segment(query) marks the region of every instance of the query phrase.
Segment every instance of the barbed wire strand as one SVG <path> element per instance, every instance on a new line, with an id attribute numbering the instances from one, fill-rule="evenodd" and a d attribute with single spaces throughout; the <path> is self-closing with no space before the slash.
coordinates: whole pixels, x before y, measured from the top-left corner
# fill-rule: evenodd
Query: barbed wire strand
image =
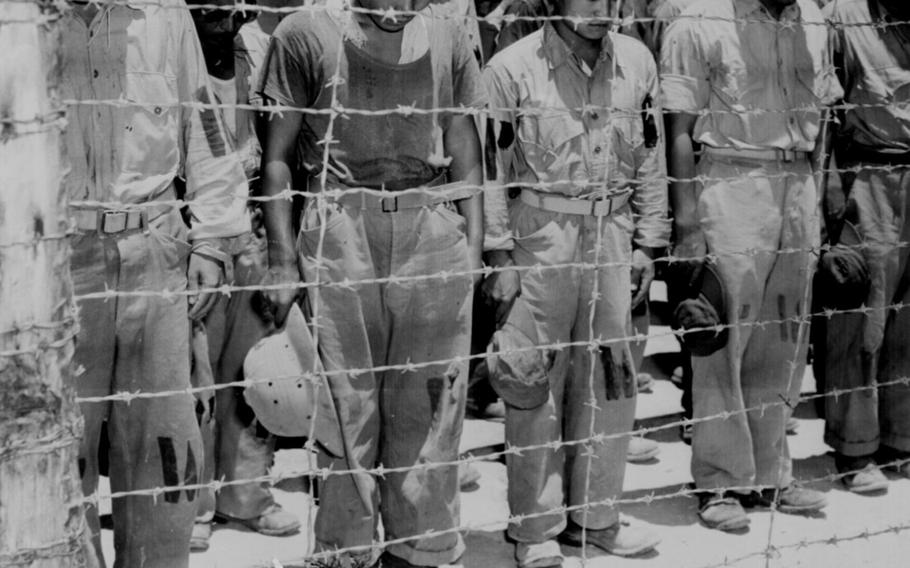
<path id="1" fill-rule="evenodd" d="M 603 236 L 599 225 L 594 263 L 570 263 L 559 265 L 495 268 L 486 267 L 480 270 L 447 272 L 404 278 L 390 276 L 361 281 L 321 282 L 319 278 L 328 208 L 333 199 L 353 191 L 330 187 L 327 176 L 331 146 L 333 142 L 331 125 L 335 119 L 356 115 L 375 116 L 451 113 L 483 117 L 498 111 L 510 111 L 514 109 L 477 109 L 460 107 L 424 109 L 404 105 L 388 109 L 348 109 L 337 102 L 338 77 L 336 73 L 331 107 L 327 109 L 306 109 L 281 105 L 276 105 L 266 108 L 250 105 L 205 104 L 186 101 L 151 106 L 166 106 L 170 108 L 222 109 L 231 108 L 271 113 L 296 112 L 328 115 L 330 125 L 324 138 L 323 166 L 320 175 L 321 192 L 316 197 L 317 216 L 320 222 L 320 232 L 316 257 L 316 281 L 309 283 L 285 283 L 269 286 L 240 286 L 228 285 L 202 291 L 229 294 L 233 292 L 287 288 L 316 289 L 331 286 L 351 287 L 366 284 L 387 284 L 406 280 L 425 281 L 469 275 L 487 276 L 505 270 L 527 271 L 536 270 L 572 270 L 593 271 L 595 284 L 589 303 L 590 311 L 588 323 L 590 340 L 565 342 L 534 346 L 533 350 L 558 349 L 570 349 L 574 347 L 587 347 L 592 363 L 588 379 L 589 399 L 588 406 L 592 414 L 598 410 L 594 393 L 594 371 L 593 358 L 597 349 L 607 345 L 645 340 L 648 336 L 641 334 L 617 338 L 594 338 L 594 309 L 600 299 L 600 294 L 597 288 L 597 271 L 631 265 L 629 262 L 599 262 Z M 725 412 L 699 418 L 679 420 L 657 426 L 644 427 L 621 433 L 595 433 L 593 417 L 588 438 L 521 447 L 508 446 L 505 450 L 492 452 L 482 456 L 469 456 L 448 462 L 423 463 L 401 468 L 384 468 L 380 465 L 372 468 L 356 468 L 345 470 L 319 468 L 287 472 L 280 475 L 272 474 L 251 479 L 226 481 L 218 480 L 203 484 L 189 484 L 113 493 L 103 498 L 111 499 L 142 495 L 157 497 L 170 491 L 212 489 L 216 490 L 228 486 L 263 482 L 274 483 L 280 480 L 303 475 L 323 479 L 338 475 L 368 474 L 380 477 L 395 472 L 405 472 L 423 468 L 457 467 L 461 464 L 497 460 L 526 451 L 545 449 L 553 450 L 570 446 L 582 446 L 587 457 L 585 486 L 590 489 L 593 445 L 631 435 L 643 435 L 681 426 L 714 420 L 726 420 L 733 416 L 753 412 L 763 413 L 772 408 L 783 406 L 793 408 L 796 403 L 831 397 L 835 398 L 851 393 L 877 390 L 882 388 L 910 386 L 910 376 L 847 389 L 831 389 L 827 392 L 800 397 L 798 401 L 791 401 L 782 395 L 782 401 L 763 404 L 757 407 Z M 862 307 L 850 310 L 827 310 L 813 314 L 808 310 L 811 278 L 807 276 L 804 283 L 803 308 L 806 314 L 777 320 L 746 322 L 709 328 L 698 328 L 688 331 L 678 330 L 650 337 L 669 336 L 681 337 L 685 334 L 710 329 L 718 331 L 723 328 L 796 324 L 798 329 L 795 355 L 789 366 L 788 393 L 792 390 L 796 381 L 803 379 L 796 371 L 804 365 L 800 360 L 809 322 L 816 317 L 831 317 L 836 314 L 869 314 L 879 311 L 901 310 L 909 306 L 899 303 L 878 307 Z M 750 558 L 764 556 L 768 566 L 774 554 L 786 549 L 795 549 L 818 545 L 827 545 L 850 540 L 863 539 L 885 534 L 902 532 L 910 528 L 910 524 L 899 524 L 875 531 L 865 531 L 843 536 L 834 535 L 826 539 L 806 540 L 780 545 L 774 545 L 774 519 L 777 512 L 776 500 L 772 503 L 767 542 L 763 549 L 737 558 L 727 559 L 716 566 L 727 566 Z M 80 105 L 127 107 L 137 105 L 128 101 L 99 99 L 95 100 L 64 100 L 60 109 L 43 116 L 23 119 L 2 118 L 4 137 L 26 136 L 48 129 L 62 129 L 66 126 L 62 119 L 65 107 Z M 343 553 L 372 552 L 385 550 L 390 544 L 401 544 L 435 535 L 457 534 L 501 526 L 501 520 L 462 525 L 441 531 L 436 531 L 345 549 L 323 551 L 288 561 L 306 563 L 336 558 Z M 614 507 L 620 504 L 646 504 L 698 494 L 698 489 L 682 489 L 673 493 L 661 495 L 648 494 L 637 498 L 618 498 L 592 502 L 586 499 L 584 503 L 528 515 L 510 515 L 507 521 L 519 523 L 525 520 L 558 512 L 565 514 L 581 510 L 585 519 L 590 509 L 600 506 Z M 65 316 L 58 322 L 34 322 L 16 329 L 5 330 L 0 333 L 20 333 L 51 334 L 51 338 L 37 349 L 62 348 L 70 344 L 77 334 L 78 323 L 76 317 Z M 364 369 L 321 370 L 315 366 L 310 374 L 300 377 L 279 377 L 262 380 L 298 380 L 302 378 L 316 382 L 316 388 L 321 388 L 321 377 L 337 373 L 356 374 L 396 370 L 406 372 L 430 365 L 481 359 L 486 354 L 477 354 L 437 361 L 378 366 Z M 79 403 L 114 402 L 129 404 L 130 400 L 166 396 L 189 395 L 229 388 L 249 386 L 250 381 L 235 381 L 212 386 L 155 392 L 123 392 L 100 397 L 86 397 L 77 399 Z M 61 425 L 60 435 L 32 441 L 25 446 L 0 448 L 0 459 L 7 459 L 11 454 L 48 452 L 71 444 L 74 440 L 68 425 Z M 39 549 L 20 550 L 13 555 L 0 556 L 0 562 L 21 563 L 28 560 L 52 558 L 67 555 L 75 545 L 75 541 L 67 540 L 49 544 Z M 223 10 L 232 12 L 249 11 L 264 13 L 287 14 L 298 12 L 315 12 L 326 8 L 317 6 L 273 7 L 241 4 L 228 6 L 204 4 L 190 6 L 190 10 Z M 107 300 L 138 295 L 169 297 L 193 295 L 186 290 L 138 291 L 107 290 L 101 293 L 76 296 L 75 301 Z M 103 209 L 138 209 L 166 204 L 176 207 L 192 206 L 193 200 L 170 200 L 151 203 L 127 204 L 90 201 L 74 201 L 71 206 Z M 557 16 L 534 17 L 506 16 L 498 20 L 467 15 L 447 14 L 439 17 L 467 22 L 472 19 L 490 23 L 509 23 L 517 21 L 552 21 L 565 20 L 579 24 L 583 19 Z M 713 114 L 728 114 L 744 115 L 774 113 L 817 112 L 817 108 L 808 105 L 787 109 L 735 108 L 713 111 L 700 111 L 701 116 Z M 542 107 L 529 110 L 526 115 L 543 114 L 550 112 L 572 112 L 585 113 L 600 109 L 607 109 L 617 117 L 638 115 L 638 109 L 622 109 L 588 105 L 578 108 Z M 75 231 L 71 228 L 65 232 L 45 234 L 30 240 L 0 244 L 0 248 L 38 246 L 45 241 L 53 241 L 71 238 Z M 909 167 L 901 164 L 858 164 L 848 167 L 825 170 L 831 173 L 856 173 L 864 169 L 875 170 L 887 173 L 903 170 Z M 881 29 L 904 24 L 900 22 L 872 21 L 853 23 L 800 22 L 803 25 L 820 25 L 843 29 L 851 27 L 870 27 Z M 90 3 L 103 6 L 147 4 L 165 9 L 187 9 L 181 2 L 138 2 L 134 0 L 104 0 Z M 57 11 L 49 10 L 36 19 L 0 19 L 0 25 L 49 24 L 56 22 L 61 16 Z M 507 184 L 500 186 L 485 184 L 476 189 L 483 191 L 537 187 L 543 188 L 575 183 L 571 179 L 543 184 Z M 764 254 L 819 254 L 825 247 L 796 248 L 770 251 L 742 251 L 735 254 L 753 255 Z M 249 199 L 250 203 L 263 203 L 273 200 L 303 196 L 313 199 L 313 192 L 288 189 L 275 197 L 256 196 Z M 392 18 L 417 14 L 413 12 L 394 10 L 371 10 L 349 6 L 346 11 Z M 831 108 L 842 112 L 890 107 L 895 103 L 875 104 L 855 104 L 841 103 Z M 785 25 L 790 24 L 760 19 L 701 17 L 702 21 L 709 21 Z M 799 481 L 809 485 L 840 480 L 859 471 L 849 471 Z M 648 17 L 618 18 L 614 17 L 602 19 L 616 24 L 651 23 L 656 19 Z M 319 346 L 319 302 L 317 298 L 313 303 L 314 341 Z M 0 353 L 0 357 L 9 359 L 35 350 L 10 350 Z M 311 426 L 311 435 L 305 449 L 311 452 L 319 451 L 314 441 L 315 419 Z M 782 488 L 762 486 L 745 486 L 725 489 L 747 491 Z M 880 469 L 901 466 L 907 460 L 896 460 L 885 464 L 876 465 Z M 102 498 L 96 493 L 85 497 L 80 501 L 96 503 Z M 704 176 L 697 176 L 693 181 L 704 183 L 724 180 L 713 180 Z M 588 563 L 587 552 L 582 548 L 582 566 Z M 906 247 L 907 243 L 900 242 L 887 245 L 896 248 Z M 796 174 L 785 173 L 766 176 L 783 178 Z M 663 259 L 671 262 L 681 260 L 669 255 Z M 811 274 L 812 261 L 810 257 L 806 274 Z M 669 176 L 665 176 L 664 182 L 677 181 Z M 706 259 L 717 259 L 717 255 L 706 255 Z M 864 249 L 873 245 L 864 244 L 856 248 Z M 63 2 L 50 3 L 61 7 Z M 628 180 L 631 185 L 638 180 Z M 150 106 L 147 102 L 138 106 Z M 672 112 L 662 108 L 663 113 Z M 311 487 L 310 498 L 314 499 Z"/>

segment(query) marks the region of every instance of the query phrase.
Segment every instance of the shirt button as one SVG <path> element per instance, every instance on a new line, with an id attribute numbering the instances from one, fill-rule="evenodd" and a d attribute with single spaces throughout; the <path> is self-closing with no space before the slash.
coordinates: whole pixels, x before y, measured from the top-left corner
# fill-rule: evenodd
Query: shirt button
<path id="1" fill-rule="evenodd" d="M 599 119 L 599 115 L 597 112 L 593 112 L 591 116 L 593 120 L 597 120 Z"/>
<path id="2" fill-rule="evenodd" d="M 600 146 L 596 146 L 594 149 L 594 153 L 597 154 L 601 153 L 602 149 L 602 147 Z"/>
<path id="3" fill-rule="evenodd" d="M 158 106 L 157 105 L 154 109 L 154 113 L 159 116 L 162 112 L 162 107 Z"/>

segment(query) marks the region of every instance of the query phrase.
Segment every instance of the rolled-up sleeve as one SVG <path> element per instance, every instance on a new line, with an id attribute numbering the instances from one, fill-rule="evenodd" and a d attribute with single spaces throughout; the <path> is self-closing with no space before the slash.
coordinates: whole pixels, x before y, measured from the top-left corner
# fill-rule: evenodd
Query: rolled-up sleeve
<path id="1" fill-rule="evenodd" d="M 503 66 L 487 66 L 482 72 L 490 105 L 484 134 L 485 146 L 484 151 L 486 166 L 486 186 L 484 196 L 484 212 L 485 228 L 484 251 L 512 250 L 514 246 L 513 234 L 510 228 L 507 203 L 508 199 L 508 190 L 506 186 L 511 180 L 512 164 L 512 148 L 515 140 L 506 140 L 516 132 L 515 113 L 518 99 L 516 86 Z M 503 134 L 503 128 L 506 124 L 511 126 L 511 133 Z"/>
<path id="2" fill-rule="evenodd" d="M 840 46 L 839 29 L 832 26 L 826 26 L 828 49 L 823 50 L 821 60 L 821 64 L 820 77 L 816 78 L 819 86 L 818 93 L 821 104 L 828 106 L 834 105 L 843 99 L 845 93 L 838 77 L 837 70 L 834 62 L 835 54 L 841 53 Z"/>
<path id="3" fill-rule="evenodd" d="M 670 24 L 662 40 L 660 59 L 661 88 L 660 105 L 669 111 L 698 112 L 708 106 L 710 92 L 709 73 L 701 38 L 700 22 L 692 18 L 681 18 Z"/>
<path id="4" fill-rule="evenodd" d="M 633 238 L 636 245 L 658 249 L 669 245 L 670 225 L 668 217 L 668 194 L 664 136 L 657 69 L 653 58 L 648 53 L 647 57 L 645 81 L 647 93 L 642 106 L 642 120 L 652 119 L 658 134 L 655 143 L 642 145 L 636 157 L 638 178 L 639 182 L 632 196 L 631 205 L 635 221 L 635 231 Z M 650 106 L 644 103 L 651 101 Z"/>
<path id="5" fill-rule="evenodd" d="M 221 113 L 218 109 L 183 105 L 181 109 L 182 172 L 185 177 L 191 222 L 189 237 L 190 241 L 236 236 L 250 230 L 250 221 L 246 208 L 248 186 L 241 162 L 227 135 Z M 177 77 L 180 100 L 209 105 L 214 103 L 203 56 L 189 12 L 178 9 L 174 24 L 180 26 L 180 43 L 178 53 Z"/>

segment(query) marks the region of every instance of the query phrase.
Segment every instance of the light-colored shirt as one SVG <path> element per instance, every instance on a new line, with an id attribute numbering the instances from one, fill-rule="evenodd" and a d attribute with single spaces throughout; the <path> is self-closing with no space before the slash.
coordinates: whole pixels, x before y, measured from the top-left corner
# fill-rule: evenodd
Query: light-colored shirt
<path id="1" fill-rule="evenodd" d="M 666 246 L 668 236 L 666 171 L 658 95 L 658 77 L 654 59 L 640 41 L 612 32 L 605 38 L 600 56 L 592 69 L 574 54 L 550 23 L 543 28 L 513 44 L 492 58 L 485 71 L 492 116 L 497 126 L 497 183 L 530 187 L 536 191 L 572 197 L 593 198 L 628 189 L 632 190 L 631 205 L 636 221 L 635 243 L 650 247 Z M 487 211 L 487 249 L 508 249 L 512 245 L 504 211 L 496 218 L 495 211 Z M 502 136 L 503 124 L 508 124 L 515 136 L 509 145 Z M 485 208 L 499 207 L 500 198 L 485 199 Z M 646 136 L 646 118 L 651 132 Z"/>
<path id="2" fill-rule="evenodd" d="M 832 37 L 834 57 L 842 74 L 846 102 L 857 106 L 847 110 L 842 133 L 854 143 L 873 150 L 906 152 L 910 150 L 910 25 L 897 26 L 892 24 L 897 21 L 878 0 L 837 0 L 826 7 L 826 14 L 839 25 Z M 888 24 L 880 28 L 872 23 Z"/>
<path id="3" fill-rule="evenodd" d="M 64 181 L 70 202 L 93 201 L 132 205 L 174 198 L 173 183 L 177 176 L 185 177 L 191 218 L 190 239 L 236 236 L 250 229 L 245 206 L 249 187 L 216 108 L 194 108 L 183 103 L 213 103 L 206 67 L 190 14 L 182 0 L 163 0 L 159 6 L 146 3 L 131 5 L 103 5 L 89 26 L 75 11 L 65 11 L 61 20 L 61 93 L 64 99 L 76 101 L 67 108 L 66 148 L 70 169 Z"/>
<path id="4" fill-rule="evenodd" d="M 798 0 L 784 10 L 778 22 L 758 0 L 700 0 L 682 13 L 682 17 L 671 24 L 664 37 L 661 55 L 662 100 L 665 110 L 699 113 L 694 130 L 694 140 L 712 147 L 759 150 L 770 149 L 813 151 L 819 132 L 822 107 L 836 102 L 843 94 L 835 75 L 828 48 L 828 31 L 820 10 L 813 0 Z"/>
<path id="5" fill-rule="evenodd" d="M 683 11 L 698 0 L 655 0 L 649 4 L 648 11 L 648 15 L 654 19 L 650 28 L 646 43 L 651 50 L 655 57 L 659 59 L 662 44 L 662 40 L 667 28 L 671 22 L 678 18 Z"/>

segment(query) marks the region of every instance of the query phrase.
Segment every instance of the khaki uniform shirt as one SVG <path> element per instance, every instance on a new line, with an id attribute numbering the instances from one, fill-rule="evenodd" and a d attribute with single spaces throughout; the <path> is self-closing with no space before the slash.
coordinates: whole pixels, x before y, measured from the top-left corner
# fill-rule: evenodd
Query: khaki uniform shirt
<path id="1" fill-rule="evenodd" d="M 516 139 L 506 147 L 499 147 L 496 178 L 500 183 L 526 185 L 537 191 L 573 197 L 594 197 L 633 188 L 631 203 L 636 222 L 635 243 L 651 247 L 665 246 L 668 238 L 666 172 L 658 96 L 658 77 L 654 59 L 640 41 L 612 32 L 605 38 L 602 52 L 593 69 L 577 58 L 549 22 L 541 29 L 513 44 L 492 58 L 484 73 L 492 114 L 496 122 L 509 124 Z M 489 249 L 512 247 L 503 199 L 494 197 L 491 190 L 485 201 L 488 233 L 485 246 Z M 646 141 L 645 116 L 655 129 Z"/>
<path id="2" fill-rule="evenodd" d="M 64 183 L 70 202 L 93 201 L 130 205 L 174 198 L 173 179 L 185 176 L 192 223 L 189 239 L 235 236 L 251 229 L 245 207 L 248 191 L 245 176 L 216 109 L 195 109 L 183 103 L 213 103 L 207 72 L 191 16 L 179 0 L 164 0 L 161 6 L 135 4 L 104 5 L 88 26 L 75 11 L 66 11 L 61 19 L 62 45 L 62 97 L 70 101 L 65 139 L 70 169 Z"/>
<path id="3" fill-rule="evenodd" d="M 827 6 L 826 13 L 832 21 L 841 24 L 832 35 L 834 57 L 842 74 L 846 102 L 855 106 L 846 112 L 843 133 L 853 143 L 873 150 L 904 152 L 910 151 L 910 25 L 877 27 L 871 24 L 881 22 L 892 25 L 895 20 L 877 0 L 837 0 Z"/>
<path id="4" fill-rule="evenodd" d="M 662 101 L 664 108 L 670 111 L 701 113 L 696 121 L 694 140 L 712 147 L 759 150 L 764 148 L 812 152 L 820 129 L 821 107 L 836 102 L 842 95 L 828 52 L 828 30 L 818 6 L 811 0 L 799 0 L 785 9 L 779 21 L 775 20 L 758 0 L 701 0 L 683 12 L 682 17 L 671 24 L 664 37 L 661 55 Z"/>

